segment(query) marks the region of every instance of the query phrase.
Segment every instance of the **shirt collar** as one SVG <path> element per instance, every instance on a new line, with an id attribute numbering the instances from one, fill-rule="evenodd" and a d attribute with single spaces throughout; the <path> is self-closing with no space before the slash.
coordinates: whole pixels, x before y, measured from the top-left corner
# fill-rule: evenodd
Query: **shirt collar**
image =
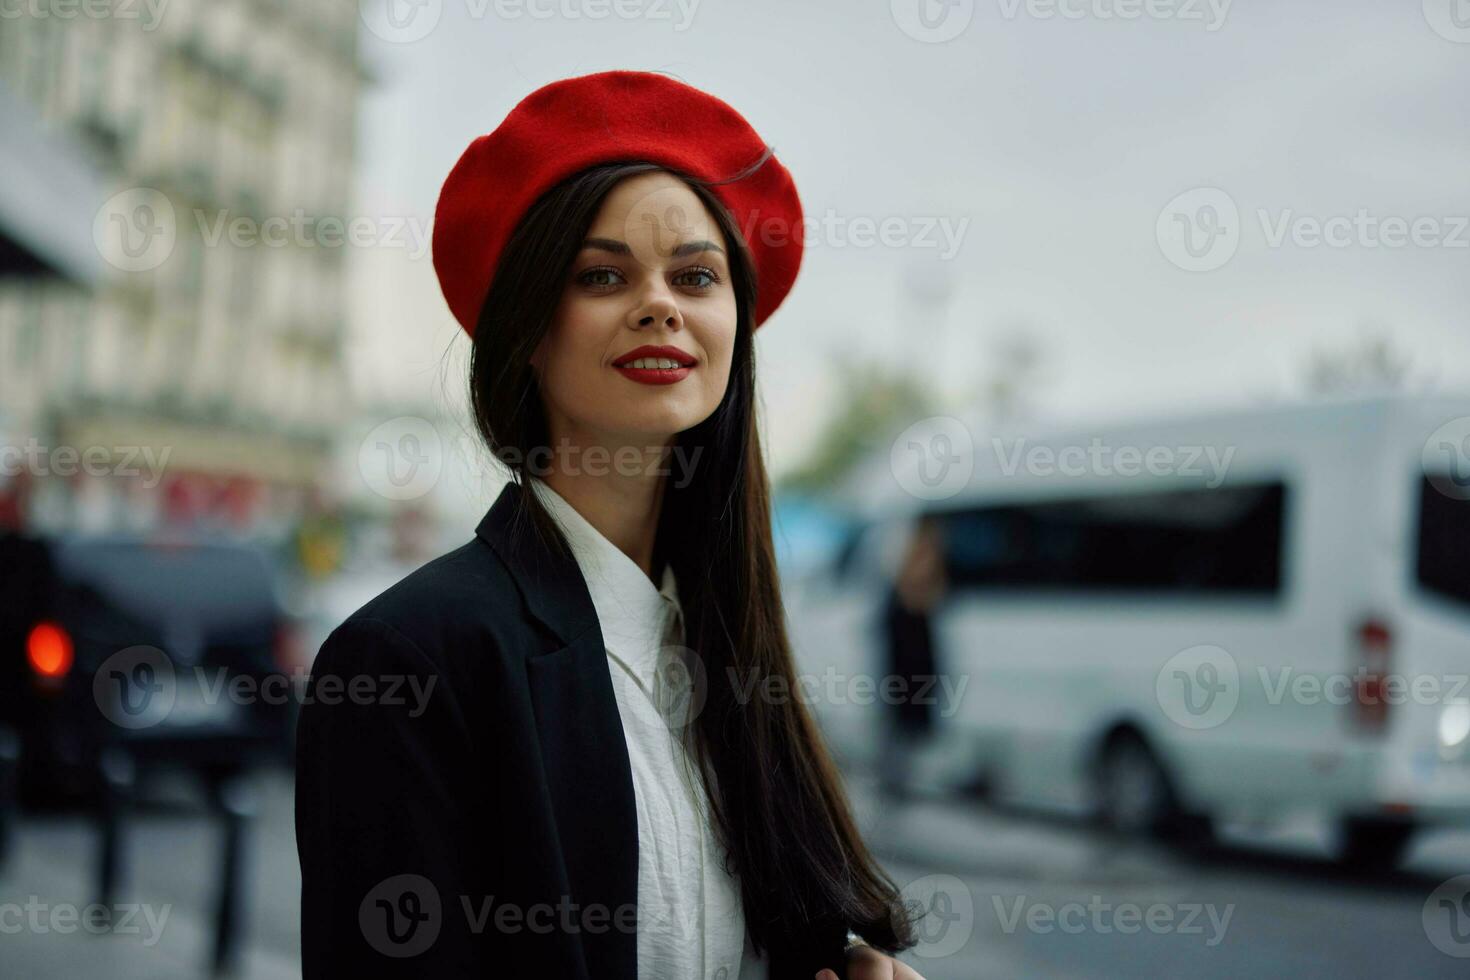
<path id="1" fill-rule="evenodd" d="M 545 481 L 535 476 L 527 480 L 562 530 L 583 575 L 598 618 L 606 649 L 651 688 L 660 650 L 665 645 L 682 643 L 682 615 L 672 563 L 665 561 L 659 589 L 632 559 L 614 545 Z"/>

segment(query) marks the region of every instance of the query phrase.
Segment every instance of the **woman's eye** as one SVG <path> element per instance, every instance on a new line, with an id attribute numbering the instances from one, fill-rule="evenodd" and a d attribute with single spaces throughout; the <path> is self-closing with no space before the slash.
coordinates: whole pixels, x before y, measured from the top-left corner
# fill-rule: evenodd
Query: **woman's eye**
<path id="1" fill-rule="evenodd" d="M 578 278 L 580 282 L 586 285 L 604 287 L 618 284 L 613 279 L 621 279 L 621 274 L 616 270 L 605 266 L 584 271 Z"/>
<path id="2" fill-rule="evenodd" d="M 706 291 L 721 281 L 720 276 L 712 269 L 698 267 L 682 271 L 675 278 L 674 283 L 697 291 Z M 611 267 L 598 267 L 583 271 L 577 277 L 577 281 L 584 286 L 605 289 L 614 287 L 625 282 L 620 271 Z"/>
<path id="3" fill-rule="evenodd" d="M 710 269 L 700 267 L 687 270 L 679 275 L 678 279 L 685 279 L 692 278 L 696 280 L 685 284 L 701 290 L 710 288 L 721 281 L 717 273 Z"/>

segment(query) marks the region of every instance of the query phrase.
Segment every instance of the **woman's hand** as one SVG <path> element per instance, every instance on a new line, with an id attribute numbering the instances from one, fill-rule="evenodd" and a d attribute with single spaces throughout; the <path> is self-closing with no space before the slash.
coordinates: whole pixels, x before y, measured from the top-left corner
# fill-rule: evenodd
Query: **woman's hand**
<path id="1" fill-rule="evenodd" d="M 847 980 L 925 980 L 916 971 L 904 964 L 881 953 L 877 950 L 866 946 L 856 946 L 849 952 L 847 963 Z M 838 980 L 836 973 L 829 969 L 824 969 L 815 974 L 815 980 Z"/>

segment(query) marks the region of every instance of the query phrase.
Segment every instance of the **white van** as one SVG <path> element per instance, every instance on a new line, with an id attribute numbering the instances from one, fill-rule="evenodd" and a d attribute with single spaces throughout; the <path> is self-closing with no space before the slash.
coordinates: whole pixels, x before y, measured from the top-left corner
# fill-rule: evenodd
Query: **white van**
<path id="1" fill-rule="evenodd" d="M 1344 857 L 1363 863 L 1391 865 L 1420 825 L 1470 822 L 1470 400 L 1392 396 L 1202 415 L 1155 424 L 1118 424 L 1042 434 L 971 432 L 973 472 L 951 493 L 903 493 L 916 485 L 893 453 L 890 500 L 833 572 L 793 588 L 791 626 L 802 670 L 843 669 L 884 674 L 875 614 L 881 607 L 892 532 L 925 511 L 943 518 L 949 591 L 933 621 L 940 666 L 959 695 L 936 708 L 941 733 L 974 749 L 994 794 L 1009 804 L 1086 808 L 1122 830 L 1160 832 L 1207 825 L 1210 817 L 1260 820 L 1309 813 L 1335 821 Z M 813 705 L 835 739 L 872 723 L 882 704 L 828 696 Z"/>

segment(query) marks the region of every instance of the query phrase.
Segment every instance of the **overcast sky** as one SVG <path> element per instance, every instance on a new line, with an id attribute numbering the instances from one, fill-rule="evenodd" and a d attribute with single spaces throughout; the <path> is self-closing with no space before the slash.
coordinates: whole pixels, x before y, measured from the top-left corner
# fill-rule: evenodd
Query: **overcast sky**
<path id="1" fill-rule="evenodd" d="M 755 126 L 794 175 L 808 217 L 820 220 L 793 293 L 757 336 L 768 445 L 778 472 L 802 456 L 833 402 L 832 361 L 837 352 L 925 361 L 952 402 L 964 400 L 997 338 L 1021 323 L 1034 332 L 1047 357 L 1036 400 L 1046 414 L 1069 419 L 1171 411 L 1204 403 L 1236 403 L 1298 388 L 1298 365 L 1313 347 L 1351 344 L 1369 324 L 1391 329 L 1429 384 L 1470 386 L 1470 4 L 1463 0 L 1237 0 L 1133 0 L 1097 0 L 958 0 L 920 20 L 917 0 L 683 0 L 451 0 L 424 0 L 417 17 L 392 26 L 365 0 L 363 41 L 374 78 L 362 104 L 357 205 L 363 213 L 429 222 L 442 180 L 470 139 L 493 129 L 527 92 L 558 78 L 615 68 L 667 71 L 730 102 Z M 416 401 L 460 397 L 462 365 L 440 358 L 461 346 L 427 257 L 409 247 L 379 247 L 354 254 L 356 365 L 366 393 Z M 891 218 L 901 243 L 855 244 L 856 228 Z M 912 282 L 950 282 L 948 304 L 923 303 Z M 1314 222 L 1344 245 L 1313 243 Z"/>

